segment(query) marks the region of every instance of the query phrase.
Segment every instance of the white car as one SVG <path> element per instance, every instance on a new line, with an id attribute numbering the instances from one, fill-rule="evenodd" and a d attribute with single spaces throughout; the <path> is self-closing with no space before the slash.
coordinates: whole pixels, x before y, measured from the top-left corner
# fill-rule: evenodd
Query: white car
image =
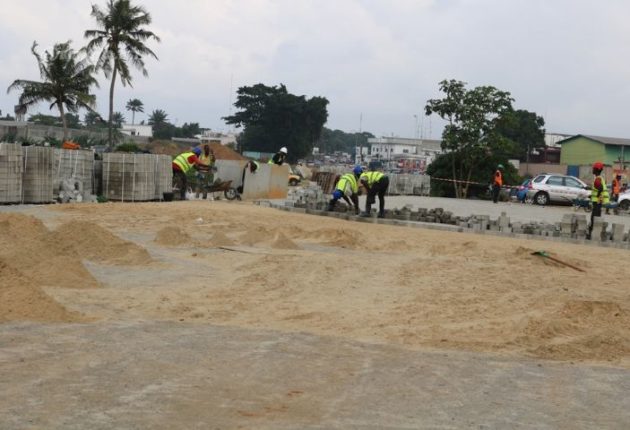
<path id="1" fill-rule="evenodd" d="M 627 190 L 622 193 L 620 193 L 618 200 L 618 206 L 621 210 L 628 211 L 630 210 L 630 190 Z"/>
<path id="2" fill-rule="evenodd" d="M 526 195 L 528 199 L 539 205 L 546 205 L 550 203 L 571 203 L 576 199 L 590 199 L 590 187 L 578 178 L 572 176 L 557 174 L 541 174 L 533 178 L 529 185 L 529 190 Z"/>

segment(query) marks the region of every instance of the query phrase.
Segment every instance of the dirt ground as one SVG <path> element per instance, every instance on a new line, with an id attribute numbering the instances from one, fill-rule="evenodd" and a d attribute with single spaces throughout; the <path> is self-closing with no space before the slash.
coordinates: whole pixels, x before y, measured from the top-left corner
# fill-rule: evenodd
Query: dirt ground
<path id="1" fill-rule="evenodd" d="M 95 204 L 36 207 L 17 213 L 0 213 L 0 321 L 84 322 L 167 321 L 198 325 L 227 326 L 331 336 L 356 341 L 394 345 L 406 348 L 489 352 L 502 356 L 539 358 L 629 368 L 630 364 L 630 266 L 622 263 L 630 256 L 629 251 L 359 223 L 288 213 L 244 203 L 187 202 L 158 204 Z M 586 270 L 584 274 L 529 254 L 542 249 Z"/>

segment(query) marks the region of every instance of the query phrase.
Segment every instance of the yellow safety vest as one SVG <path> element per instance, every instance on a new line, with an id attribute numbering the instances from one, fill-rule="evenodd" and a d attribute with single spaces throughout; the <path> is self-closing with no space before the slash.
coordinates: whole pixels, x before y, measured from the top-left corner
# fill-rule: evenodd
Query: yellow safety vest
<path id="1" fill-rule="evenodd" d="M 204 165 L 206 166 L 210 166 L 214 163 L 212 163 L 212 158 L 210 154 L 206 156 L 203 152 L 198 158 L 199 158 L 199 163 Z"/>
<path id="2" fill-rule="evenodd" d="M 607 204 L 610 202 L 610 198 L 607 187 L 605 179 L 601 176 L 596 176 L 593 182 L 591 197 L 591 201 L 594 203 L 599 203 L 599 199 L 598 195 L 599 191 L 595 187 L 595 181 L 598 177 L 600 179 L 602 186 L 602 192 L 600 196 L 603 204 Z"/>
<path id="3" fill-rule="evenodd" d="M 353 193 L 358 193 L 358 184 L 355 176 L 351 172 L 346 174 L 342 175 L 337 184 L 336 189 L 345 192 L 346 187 L 349 182 Z"/>
<path id="4" fill-rule="evenodd" d="M 193 155 L 196 155 L 192 152 L 186 152 L 177 156 L 173 161 L 173 163 L 177 165 L 183 173 L 187 173 L 193 168 L 193 164 L 189 163 L 188 158 Z"/>
<path id="5" fill-rule="evenodd" d="M 371 171 L 369 172 L 363 173 L 360 178 L 361 181 L 367 182 L 368 186 L 371 187 L 382 178 L 385 176 L 384 173 L 377 171 Z"/>

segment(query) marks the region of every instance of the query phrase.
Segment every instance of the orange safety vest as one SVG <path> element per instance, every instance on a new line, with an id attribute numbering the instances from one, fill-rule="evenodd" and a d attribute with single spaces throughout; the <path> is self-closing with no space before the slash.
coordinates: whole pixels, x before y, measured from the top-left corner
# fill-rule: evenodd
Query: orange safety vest
<path id="1" fill-rule="evenodd" d="M 494 184 L 500 186 L 504 185 L 503 184 L 502 174 L 500 170 L 497 170 L 495 173 L 494 180 Z"/>
<path id="2" fill-rule="evenodd" d="M 614 178 L 612 182 L 612 193 L 615 195 L 619 194 L 621 189 L 621 181 L 617 180 L 617 178 Z"/>

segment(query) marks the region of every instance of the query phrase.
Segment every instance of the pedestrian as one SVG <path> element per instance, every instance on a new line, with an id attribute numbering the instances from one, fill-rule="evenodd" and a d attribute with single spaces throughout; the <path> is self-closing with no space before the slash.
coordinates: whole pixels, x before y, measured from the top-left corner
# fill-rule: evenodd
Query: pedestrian
<path id="1" fill-rule="evenodd" d="M 190 151 L 182 153 L 177 156 L 173 159 L 172 166 L 173 175 L 174 179 L 174 183 L 178 183 L 180 187 L 180 199 L 185 201 L 188 181 L 186 176 L 192 169 L 199 170 L 199 155 L 201 155 L 201 150 L 199 147 L 195 147 Z"/>
<path id="2" fill-rule="evenodd" d="M 622 178 L 620 174 L 617 174 L 613 180 L 612 179 L 611 190 L 611 201 L 616 202 L 618 202 L 619 196 L 621 192 L 622 184 Z M 609 208 L 606 208 L 606 214 L 609 214 Z"/>
<path id="3" fill-rule="evenodd" d="M 499 164 L 493 178 L 492 191 L 492 195 L 493 203 L 497 203 L 501 189 L 503 185 L 503 174 L 504 166 L 501 164 Z"/>
<path id="4" fill-rule="evenodd" d="M 362 173 L 360 177 L 360 183 L 363 185 L 367 192 L 366 205 L 365 213 L 361 215 L 369 218 L 371 211 L 371 207 L 375 202 L 377 194 L 379 199 L 379 209 L 378 218 L 384 218 L 385 200 L 385 195 L 388 189 L 389 183 L 389 177 L 382 172 L 374 170 Z"/>
<path id="5" fill-rule="evenodd" d="M 288 153 L 288 151 L 286 147 L 282 147 L 277 153 L 273 155 L 273 156 L 270 160 L 269 158 L 268 164 L 273 164 L 281 166 L 282 165 L 286 162 L 286 158 Z"/>
<path id="6" fill-rule="evenodd" d="M 587 239 L 591 239 L 593 230 L 595 217 L 601 217 L 602 206 L 609 204 L 609 194 L 605 180 L 602 174 L 604 167 L 603 163 L 599 162 L 595 162 L 592 167 L 592 171 L 594 178 L 591 193 L 591 200 L 592 206 L 591 219 L 588 232 Z"/>
<path id="7" fill-rule="evenodd" d="M 198 198 L 201 193 L 203 199 L 207 199 L 208 187 L 213 181 L 213 177 L 214 167 L 216 160 L 213 152 L 209 145 L 205 144 L 203 147 L 203 152 L 200 154 L 198 164 L 199 167 L 197 177 L 196 198 Z"/>
<path id="8" fill-rule="evenodd" d="M 362 166 L 356 166 L 353 170 L 353 172 L 342 175 L 337 183 L 330 202 L 328 206 L 328 211 L 333 211 L 337 202 L 342 197 L 350 207 L 354 207 L 355 214 L 359 215 L 358 186 L 358 181 L 363 171 Z"/>

